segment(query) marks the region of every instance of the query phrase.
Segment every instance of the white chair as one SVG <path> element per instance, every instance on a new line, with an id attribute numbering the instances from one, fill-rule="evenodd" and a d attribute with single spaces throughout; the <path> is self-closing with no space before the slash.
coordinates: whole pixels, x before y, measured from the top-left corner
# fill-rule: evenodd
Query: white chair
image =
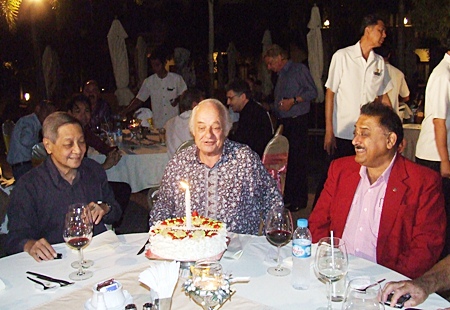
<path id="1" fill-rule="evenodd" d="M 190 140 L 188 140 L 182 143 L 177 149 L 175 153 L 177 153 L 186 148 L 194 144 L 196 142 L 192 139 Z"/>
<path id="2" fill-rule="evenodd" d="M 266 147 L 263 154 L 262 162 L 273 178 L 277 181 L 278 187 L 282 195 L 284 194 L 285 183 L 287 168 L 289 148 L 289 143 L 286 137 L 282 135 L 283 125 L 280 125 L 277 130 L 273 138 L 269 142 Z"/>

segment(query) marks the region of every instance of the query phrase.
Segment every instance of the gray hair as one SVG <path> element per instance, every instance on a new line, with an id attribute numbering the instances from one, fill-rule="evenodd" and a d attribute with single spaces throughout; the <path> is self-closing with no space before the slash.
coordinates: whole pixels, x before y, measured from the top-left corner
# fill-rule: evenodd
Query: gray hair
<path id="1" fill-rule="evenodd" d="M 225 135 L 226 136 L 228 136 L 228 134 L 232 127 L 232 123 L 229 114 L 228 109 L 219 100 L 210 98 L 211 99 L 206 99 L 200 102 L 193 110 L 191 116 L 189 120 L 189 128 L 192 135 L 194 135 L 194 130 L 196 115 L 199 109 L 204 105 L 209 103 L 213 104 L 218 111 Z"/>
<path id="2" fill-rule="evenodd" d="M 62 112 L 58 111 L 60 112 L 55 112 L 49 115 L 45 120 L 42 127 L 43 137 L 48 139 L 54 143 L 55 143 L 58 136 L 58 129 L 63 126 L 69 124 L 74 124 L 79 125 L 82 131 L 82 125 L 77 119 L 66 112 Z"/>
<path id="3" fill-rule="evenodd" d="M 277 44 L 273 44 L 267 49 L 264 55 L 264 59 L 265 57 L 269 57 L 271 58 L 276 57 L 280 55 L 282 58 L 283 59 L 288 59 L 289 57 L 288 52 L 278 45 Z"/>

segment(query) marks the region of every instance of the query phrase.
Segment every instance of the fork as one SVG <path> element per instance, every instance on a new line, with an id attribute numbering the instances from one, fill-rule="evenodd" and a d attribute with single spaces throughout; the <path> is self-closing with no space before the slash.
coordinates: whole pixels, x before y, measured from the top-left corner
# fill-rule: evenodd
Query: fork
<path id="1" fill-rule="evenodd" d="M 44 290 L 53 289 L 54 289 L 58 286 L 56 285 L 47 285 L 44 283 L 36 280 L 27 276 L 27 279 L 31 280 L 33 282 L 42 286 Z"/>
<path id="2" fill-rule="evenodd" d="M 374 283 L 369 285 L 364 288 L 358 289 L 360 288 L 354 289 L 361 292 L 366 292 L 367 290 L 368 289 L 377 285 L 378 284 L 379 284 L 386 280 L 387 279 L 382 279 Z"/>

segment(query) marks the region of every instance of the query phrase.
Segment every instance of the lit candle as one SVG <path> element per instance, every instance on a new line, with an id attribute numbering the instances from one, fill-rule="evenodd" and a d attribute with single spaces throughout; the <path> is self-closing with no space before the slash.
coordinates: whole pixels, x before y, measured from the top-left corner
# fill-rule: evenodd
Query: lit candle
<path id="1" fill-rule="evenodd" d="M 191 198 L 190 194 L 189 185 L 186 181 L 181 181 L 181 187 L 185 189 L 185 203 L 186 225 L 187 229 L 191 229 L 191 220 L 192 222 L 191 216 L 192 218 L 191 209 Z"/>

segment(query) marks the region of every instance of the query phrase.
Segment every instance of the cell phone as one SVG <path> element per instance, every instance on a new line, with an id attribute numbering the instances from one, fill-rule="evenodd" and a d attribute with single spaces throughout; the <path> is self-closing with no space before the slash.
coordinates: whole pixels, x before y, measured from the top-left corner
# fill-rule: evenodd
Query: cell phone
<path id="1" fill-rule="evenodd" d="M 402 295 L 397 301 L 397 302 L 394 307 L 399 309 L 403 308 L 405 302 L 409 300 L 411 297 L 411 295 L 409 294 L 404 294 L 406 295 Z M 387 300 L 384 304 L 390 306 L 390 302 L 394 293 L 392 291 L 388 296 Z"/>

